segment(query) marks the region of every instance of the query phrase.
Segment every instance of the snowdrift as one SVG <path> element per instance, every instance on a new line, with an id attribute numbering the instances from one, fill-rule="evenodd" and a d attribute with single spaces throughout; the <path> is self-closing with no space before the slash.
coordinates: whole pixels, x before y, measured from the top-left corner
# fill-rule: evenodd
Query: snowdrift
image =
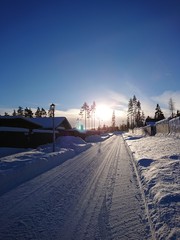
<path id="1" fill-rule="evenodd" d="M 90 142 L 96 142 L 103 141 L 109 137 L 109 135 L 105 135 L 101 136 L 93 136 L 93 138 L 89 137 L 89 143 L 88 143 L 79 137 L 69 136 L 60 137 L 56 139 L 55 146 L 55 152 L 52 152 L 53 147 L 52 143 L 40 146 L 35 150 L 31 149 L 22 153 L 22 149 L 8 149 L 9 153 L 9 156 L 3 157 L 0 158 L 0 194 L 2 194 L 24 182 L 33 178 L 46 171 L 47 171 L 56 166 L 84 151 L 91 147 L 92 145 Z M 2 156 L 8 152 L 5 153 L 5 149 L 3 147 Z M 12 154 L 17 151 L 20 153 Z"/>
<path id="2" fill-rule="evenodd" d="M 133 136 L 123 135 L 126 142 L 133 154 L 133 156 L 141 181 L 145 195 L 148 206 L 148 210 L 153 223 L 156 234 L 157 239 L 180 239 L 180 223 L 179 219 L 180 207 L 179 205 L 180 201 L 179 177 L 180 161 L 180 139 L 176 137 L 169 137 L 164 135 L 151 137 Z"/>
<path id="3" fill-rule="evenodd" d="M 31 150 L 24 152 L 15 154 L 1 158 L 0 159 L 0 183 L 1 181 L 0 190 L 0 194 L 1 194 L 17 186 L 22 183 L 35 177 L 44 172 L 49 170 L 54 167 L 73 157 L 77 154 L 83 151 L 88 149 L 92 145 L 89 143 L 87 143 L 78 137 L 61 137 L 56 140 L 55 146 L 55 152 L 52 152 L 52 144 L 48 144 L 40 146 L 35 150 Z"/>

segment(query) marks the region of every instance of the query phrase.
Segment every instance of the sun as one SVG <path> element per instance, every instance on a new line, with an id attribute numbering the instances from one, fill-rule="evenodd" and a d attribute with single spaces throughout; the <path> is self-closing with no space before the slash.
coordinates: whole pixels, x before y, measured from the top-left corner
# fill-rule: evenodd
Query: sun
<path id="1" fill-rule="evenodd" d="M 106 121 L 111 119 L 112 115 L 112 110 L 109 106 L 104 104 L 99 104 L 101 105 L 97 105 L 96 110 L 96 114 L 97 118 L 103 121 Z"/>

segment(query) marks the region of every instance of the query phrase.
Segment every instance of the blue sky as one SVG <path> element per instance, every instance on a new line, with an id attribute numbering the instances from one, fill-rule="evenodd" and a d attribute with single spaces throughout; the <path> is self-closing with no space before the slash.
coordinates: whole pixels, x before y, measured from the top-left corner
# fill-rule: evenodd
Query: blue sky
<path id="1" fill-rule="evenodd" d="M 95 0 L 88 1 L 68 0 L 0 0 L 0 78 L 1 84 L 0 107 L 0 114 L 4 114 L 4 111 L 10 112 L 20 106 L 35 109 L 39 106 L 48 109 L 51 102 L 56 103 L 56 114 L 77 118 L 77 113 L 85 101 L 91 105 L 94 100 L 99 104 L 105 104 L 116 110 L 120 118 L 126 111 L 129 98 L 135 95 L 141 102 L 145 115 L 153 115 L 157 102 L 168 115 L 168 101 L 171 96 L 174 100 L 176 109 L 180 109 L 180 0 L 151 1 L 131 0 Z"/>

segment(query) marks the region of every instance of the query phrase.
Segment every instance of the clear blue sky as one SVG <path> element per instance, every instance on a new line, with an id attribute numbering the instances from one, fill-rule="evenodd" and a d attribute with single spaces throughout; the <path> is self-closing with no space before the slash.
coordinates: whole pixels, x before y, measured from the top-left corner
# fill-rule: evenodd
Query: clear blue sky
<path id="1" fill-rule="evenodd" d="M 0 0 L 0 78 L 1 84 L 0 105 L 1 115 L 5 109 L 16 109 L 20 106 L 35 108 L 39 107 L 48 108 L 50 103 L 54 102 L 59 110 L 79 109 L 86 100 L 90 104 L 95 100 L 106 104 L 113 102 L 115 108 L 125 107 L 125 101 L 135 94 L 142 103 L 147 100 L 148 104 L 144 103 L 144 109 L 153 101 L 152 106 L 159 100 L 162 105 L 165 98 L 174 97 L 177 107 L 179 107 L 177 100 L 180 96 L 180 0 L 174 0 L 135 0 L 86 0 Z"/>

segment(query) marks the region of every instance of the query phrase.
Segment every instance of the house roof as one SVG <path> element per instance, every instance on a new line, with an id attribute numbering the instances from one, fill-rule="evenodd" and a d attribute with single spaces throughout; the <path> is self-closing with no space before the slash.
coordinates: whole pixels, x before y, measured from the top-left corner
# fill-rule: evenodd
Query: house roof
<path id="1" fill-rule="evenodd" d="M 0 119 L 0 126 L 3 127 L 12 127 L 21 128 L 32 129 L 36 129 L 41 128 L 41 125 L 37 123 L 33 122 L 32 122 L 30 118 L 28 118 L 17 116 L 1 116 Z"/>
<path id="2" fill-rule="evenodd" d="M 34 123 L 41 125 L 43 129 L 52 129 L 53 127 L 53 118 L 51 117 L 41 117 L 37 118 L 31 118 L 31 121 Z M 61 128 L 68 129 L 72 129 L 72 128 L 70 124 L 66 118 L 64 117 L 54 117 L 54 123 L 55 129 Z"/>
<path id="3" fill-rule="evenodd" d="M 53 118 L 51 117 L 46 117 L 30 118 L 18 116 L 1 116 L 0 119 L 0 127 L 14 127 L 18 128 L 35 129 L 53 129 Z M 54 123 L 55 129 L 72 129 L 71 125 L 65 117 L 54 117 Z"/>

